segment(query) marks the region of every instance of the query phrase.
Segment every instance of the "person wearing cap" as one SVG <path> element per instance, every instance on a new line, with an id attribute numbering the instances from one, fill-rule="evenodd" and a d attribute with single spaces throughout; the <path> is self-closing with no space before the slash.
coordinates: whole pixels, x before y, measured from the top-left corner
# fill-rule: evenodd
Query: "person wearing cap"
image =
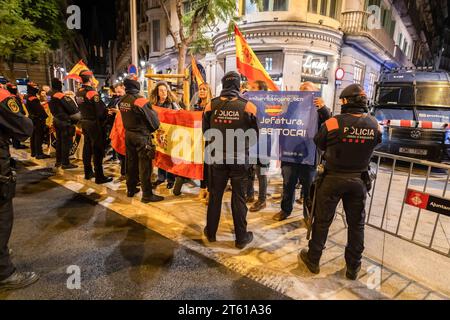
<path id="1" fill-rule="evenodd" d="M 295 198 L 295 192 L 297 183 L 300 181 L 305 199 L 309 197 L 309 192 L 316 170 L 316 166 L 312 165 L 283 161 L 282 160 L 281 165 L 283 181 L 283 191 L 281 205 L 281 210 L 272 218 L 277 221 L 282 221 L 288 218 L 292 214 Z M 318 121 L 317 126 L 320 127 L 322 123 L 329 119 L 331 115 L 330 111 L 326 106 L 324 100 L 320 97 L 316 97 L 313 101 L 313 103 L 316 108 L 318 115 Z M 311 82 L 304 82 L 300 87 L 299 91 L 314 92 L 318 92 L 317 87 Z M 303 202 L 303 214 L 305 219 L 307 218 L 306 201 Z"/>
<path id="2" fill-rule="evenodd" d="M 124 81 L 126 95 L 120 100 L 119 107 L 125 131 L 126 156 L 127 162 L 127 173 L 126 177 L 127 187 L 127 196 L 132 197 L 140 190 L 136 187 L 140 180 L 142 187 L 142 197 L 141 201 L 145 203 L 163 201 L 163 197 L 153 194 L 151 181 L 152 163 L 152 156 L 150 151 L 152 142 L 151 134 L 157 130 L 160 124 L 157 113 L 153 110 L 149 101 L 145 98 L 139 95 L 140 89 L 140 85 L 136 75 L 133 74 L 128 76 Z"/>
<path id="3" fill-rule="evenodd" d="M 19 107 L 19 112 L 24 115 L 26 115 L 22 101 L 21 97 L 19 95 L 18 89 L 16 85 L 12 83 L 8 82 L 6 85 L 6 89 L 13 95 Z M 21 144 L 19 140 L 14 138 L 13 137 L 12 142 L 13 148 L 18 149 L 27 149 L 27 146 Z"/>
<path id="4" fill-rule="evenodd" d="M 39 88 L 37 84 L 33 82 L 29 82 L 27 85 L 27 90 L 26 107 L 29 113 L 29 117 L 33 122 L 34 127 L 30 142 L 31 150 L 31 156 L 37 159 L 43 159 L 50 158 L 50 156 L 44 154 L 43 151 L 42 145 L 44 141 L 44 137 L 46 128 L 46 120 L 48 116 L 37 95 L 39 91 Z"/>
<path id="5" fill-rule="evenodd" d="M 49 105 L 50 111 L 53 116 L 53 122 L 56 132 L 56 160 L 55 167 L 62 167 L 62 169 L 73 169 L 79 167 L 70 163 L 69 157 L 73 142 L 73 138 L 75 134 L 75 125 L 82 117 L 74 100 L 62 92 L 62 82 L 57 78 L 53 78 L 51 84 L 53 89 L 49 92 L 50 98 Z"/>
<path id="6" fill-rule="evenodd" d="M 84 137 L 83 154 L 83 160 L 85 179 L 89 180 L 94 177 L 97 184 L 104 184 L 112 181 L 112 177 L 105 177 L 103 170 L 103 159 L 105 150 L 104 146 L 106 139 L 104 128 L 104 124 L 107 116 L 107 109 L 105 104 L 100 98 L 99 94 L 92 86 L 92 81 L 93 73 L 88 70 L 82 70 L 79 75 L 82 81 L 82 87 L 76 92 L 76 98 L 81 114 L 81 125 Z M 94 164 L 94 172 L 92 166 L 92 157 Z"/>
<path id="7" fill-rule="evenodd" d="M 16 182 L 16 176 L 11 167 L 11 157 L 9 149 L 9 143 L 10 139 L 15 139 L 23 141 L 30 137 L 33 131 L 33 124 L 31 120 L 23 115 L 20 111 L 20 106 L 15 97 L 11 93 L 4 89 L 0 89 L 0 290 L 18 289 L 29 285 L 35 282 L 39 279 L 38 275 L 33 272 L 18 272 L 11 260 L 10 250 L 8 245 L 13 225 L 13 199 L 15 194 Z"/>
<path id="8" fill-rule="evenodd" d="M 353 84 L 344 89 L 339 97 L 342 104 L 342 114 L 334 116 L 324 123 L 315 137 L 314 140 L 320 150 L 324 151 L 325 167 L 325 173 L 318 184 L 314 212 L 314 220 L 312 226 L 312 237 L 309 243 L 309 249 L 300 250 L 299 258 L 311 272 L 316 274 L 320 272 L 319 263 L 327 238 L 329 229 L 334 217 L 337 205 L 342 199 L 348 226 L 348 242 L 345 250 L 346 272 L 346 277 L 351 280 L 356 280 L 361 267 L 361 261 L 364 247 L 365 205 L 367 190 L 367 182 L 366 178 L 369 165 L 374 149 L 381 140 L 381 130 L 376 119 L 368 113 L 368 99 L 361 85 Z"/>
<path id="9" fill-rule="evenodd" d="M 257 143 L 258 129 L 256 114 L 257 110 L 254 104 L 240 96 L 240 85 L 241 79 L 239 74 L 233 71 L 226 73 L 222 80 L 223 89 L 219 97 L 212 100 L 206 107 L 204 112 L 203 129 L 205 141 L 210 143 L 207 149 L 211 147 L 211 151 L 205 150 L 205 160 L 210 166 L 210 178 L 209 182 L 210 196 L 207 211 L 207 224 L 203 232 L 209 242 L 215 242 L 220 218 L 223 195 L 229 179 L 231 180 L 232 190 L 231 204 L 235 235 L 235 246 L 241 250 L 253 240 L 253 233 L 247 231 L 247 210 L 245 195 L 251 165 L 249 152 L 250 146 Z M 238 138 L 240 133 L 243 134 L 242 139 Z"/>

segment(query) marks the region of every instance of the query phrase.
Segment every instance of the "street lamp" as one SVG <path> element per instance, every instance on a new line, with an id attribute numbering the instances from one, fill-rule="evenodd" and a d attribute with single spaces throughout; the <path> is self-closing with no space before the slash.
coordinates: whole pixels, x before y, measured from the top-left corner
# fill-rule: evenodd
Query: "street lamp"
<path id="1" fill-rule="evenodd" d="M 123 77 L 127 77 L 127 75 L 129 74 L 125 73 L 124 72 Z"/>
<path id="2" fill-rule="evenodd" d="M 141 67 L 144 68 L 146 64 L 147 63 L 143 60 L 141 60 L 140 63 Z"/>
<path id="3" fill-rule="evenodd" d="M 121 77 L 118 78 L 121 82 L 123 78 Z"/>

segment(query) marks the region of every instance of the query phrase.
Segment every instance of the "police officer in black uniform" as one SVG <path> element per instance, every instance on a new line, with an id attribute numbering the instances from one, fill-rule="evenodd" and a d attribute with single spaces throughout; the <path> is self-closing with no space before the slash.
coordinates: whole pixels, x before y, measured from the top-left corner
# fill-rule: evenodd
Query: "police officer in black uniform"
<path id="1" fill-rule="evenodd" d="M 142 202 L 145 203 L 163 201 L 163 197 L 153 194 L 151 182 L 152 162 L 154 155 L 154 150 L 152 146 L 151 134 L 159 128 L 160 123 L 157 114 L 152 108 L 148 100 L 139 95 L 140 89 L 140 85 L 135 75 L 131 75 L 126 78 L 124 82 L 126 94 L 121 100 L 119 105 L 124 127 L 126 131 L 125 138 L 126 148 L 127 170 L 126 179 L 127 181 L 128 197 L 133 197 L 139 190 L 136 186 L 141 180 L 142 190 Z"/>
<path id="2" fill-rule="evenodd" d="M 19 112 L 24 115 L 25 115 L 24 107 L 21 99 L 19 95 L 18 89 L 16 85 L 12 83 L 8 82 L 6 85 L 7 90 L 14 96 L 19 107 Z M 24 145 L 20 143 L 20 141 L 14 138 L 12 140 L 12 144 L 14 148 L 18 150 L 21 149 L 27 149 L 27 146 Z"/>
<path id="3" fill-rule="evenodd" d="M 81 115 L 75 102 L 70 97 L 63 94 L 62 91 L 62 83 L 57 77 L 52 80 L 52 90 L 50 94 L 49 108 L 53 116 L 53 122 L 56 132 L 56 162 L 55 167 L 59 167 L 62 166 L 62 169 L 73 169 L 78 167 L 77 165 L 71 164 L 69 158 L 75 132 L 75 128 L 74 124 L 81 119 Z"/>
<path id="4" fill-rule="evenodd" d="M 214 131 L 220 132 L 223 143 L 215 144 L 215 154 L 206 156 L 206 163 L 211 164 L 210 187 L 210 197 L 207 212 L 207 224 L 203 232 L 210 242 L 215 242 L 221 211 L 223 194 L 229 180 L 231 178 L 232 192 L 231 206 L 236 238 L 235 247 L 242 249 L 253 240 L 253 233 L 247 231 L 247 209 L 245 195 L 251 165 L 249 159 L 249 147 L 257 143 L 258 131 L 256 116 L 256 105 L 240 97 L 240 75 L 235 72 L 228 72 L 222 80 L 223 89 L 220 96 L 214 99 L 206 106 L 204 115 L 203 128 L 206 140 L 214 143 L 215 139 L 208 136 Z M 234 147 L 231 151 L 227 147 L 227 133 L 241 131 L 254 138 L 246 139 L 243 144 L 234 140 Z"/>
<path id="5" fill-rule="evenodd" d="M 11 261 L 8 244 L 12 229 L 13 223 L 13 207 L 12 200 L 15 194 L 16 179 L 15 175 L 10 166 L 9 140 L 13 138 L 23 141 L 27 139 L 33 133 L 33 122 L 20 113 L 20 107 L 14 96 L 10 94 L 7 90 L 0 88 L 0 290 L 7 289 L 17 289 L 31 284 L 38 280 L 38 276 L 32 272 L 17 272 Z"/>
<path id="6" fill-rule="evenodd" d="M 91 86 L 93 74 L 90 70 L 82 70 L 79 75 L 83 83 L 82 87 L 77 91 L 76 96 L 77 101 L 81 115 L 81 124 L 84 136 L 83 157 L 84 171 L 86 180 L 90 180 L 94 175 L 92 167 L 92 157 L 94 162 L 95 178 L 95 183 L 100 184 L 107 183 L 112 181 L 112 177 L 106 177 L 103 172 L 104 145 L 106 140 L 104 126 L 107 116 L 107 110 L 106 106 L 95 89 Z"/>
<path id="7" fill-rule="evenodd" d="M 300 258 L 306 265 L 310 271 L 316 274 L 320 272 L 319 263 L 327 239 L 329 228 L 334 218 L 336 207 L 342 199 L 348 225 L 348 242 L 345 251 L 345 258 L 347 267 L 346 278 L 356 280 L 361 267 L 361 262 L 364 246 L 365 204 L 368 186 L 370 182 L 367 174 L 371 157 L 377 144 L 381 142 L 381 131 L 376 119 L 368 114 L 368 99 L 361 85 L 353 84 L 344 89 L 340 96 L 342 104 L 342 114 L 336 116 L 327 120 L 314 138 L 315 142 L 320 149 L 324 151 L 325 171 L 318 185 L 312 230 L 312 238 L 309 243 L 309 250 L 303 249 L 300 253 Z"/>
<path id="8" fill-rule="evenodd" d="M 39 88 L 37 84 L 33 82 L 29 82 L 27 85 L 27 90 L 26 107 L 28 111 L 30 120 L 32 120 L 34 127 L 30 142 L 31 152 L 31 156 L 37 159 L 43 159 L 50 158 L 50 156 L 44 154 L 43 151 L 42 145 L 44 141 L 44 137 L 46 126 L 46 120 L 48 116 L 44 108 L 41 104 L 40 101 L 36 95 L 39 91 Z"/>

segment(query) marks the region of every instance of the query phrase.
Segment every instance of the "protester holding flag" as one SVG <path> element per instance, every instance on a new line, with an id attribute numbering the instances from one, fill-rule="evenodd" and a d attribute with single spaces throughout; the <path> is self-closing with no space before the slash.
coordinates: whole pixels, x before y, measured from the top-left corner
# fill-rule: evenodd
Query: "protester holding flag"
<path id="1" fill-rule="evenodd" d="M 150 100 L 153 105 L 164 108 L 176 110 L 180 110 L 180 107 L 176 101 L 176 97 L 172 92 L 167 82 L 162 81 L 157 83 L 151 94 L 151 98 Z M 167 189 L 172 189 L 174 185 L 175 181 L 175 176 L 172 174 L 164 170 L 159 168 L 157 181 L 154 182 L 153 187 L 154 188 L 163 183 L 167 180 Z"/>
<path id="2" fill-rule="evenodd" d="M 210 88 L 208 84 L 203 81 L 199 86 L 198 97 L 197 101 L 191 104 L 191 110 L 196 111 L 204 111 L 207 105 L 211 102 L 212 98 L 212 93 Z M 203 169 L 203 179 L 200 186 L 199 200 L 202 201 L 208 202 L 209 197 L 208 186 L 208 165 L 204 162 Z M 181 189 L 183 184 L 190 180 L 183 177 L 177 177 L 175 182 L 174 191 L 174 195 L 181 195 Z"/>
<path id="3" fill-rule="evenodd" d="M 152 108 L 148 100 L 139 95 L 140 87 L 137 76 L 131 73 L 124 81 L 126 91 L 126 95 L 120 100 L 119 107 L 126 133 L 125 132 L 127 167 L 127 196 L 132 197 L 140 190 L 136 187 L 140 179 L 142 186 L 142 197 L 141 201 L 145 203 L 163 201 L 163 197 L 153 194 L 151 184 L 152 160 L 155 155 L 154 146 L 152 145 L 151 134 L 157 130 L 160 124 L 156 113 Z"/>
<path id="4" fill-rule="evenodd" d="M 283 181 L 283 196 L 281 204 L 281 211 L 274 215 L 273 219 L 277 221 L 282 221 L 286 219 L 291 215 L 295 198 L 295 188 L 300 178 L 302 184 L 302 188 L 305 200 L 309 197 L 309 193 L 316 169 L 316 165 L 311 165 L 282 161 L 281 165 Z M 318 122 L 318 127 L 320 125 L 331 117 L 330 110 L 326 107 L 322 98 L 315 98 L 313 102 L 319 115 Z M 308 91 L 313 92 L 318 90 L 312 82 L 305 82 L 300 86 L 300 91 Z M 305 218 L 307 218 L 306 201 L 303 202 L 303 213 Z"/>

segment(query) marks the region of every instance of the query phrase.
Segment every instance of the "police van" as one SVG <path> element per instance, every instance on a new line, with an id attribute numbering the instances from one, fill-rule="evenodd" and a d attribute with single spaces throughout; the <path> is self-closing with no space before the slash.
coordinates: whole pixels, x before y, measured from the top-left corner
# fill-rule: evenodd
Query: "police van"
<path id="1" fill-rule="evenodd" d="M 377 147 L 378 151 L 436 162 L 450 162 L 450 76 L 447 72 L 430 70 L 425 68 L 417 69 L 395 69 L 389 72 L 383 72 L 376 86 L 375 96 L 371 111 L 383 128 L 382 144 Z"/>

